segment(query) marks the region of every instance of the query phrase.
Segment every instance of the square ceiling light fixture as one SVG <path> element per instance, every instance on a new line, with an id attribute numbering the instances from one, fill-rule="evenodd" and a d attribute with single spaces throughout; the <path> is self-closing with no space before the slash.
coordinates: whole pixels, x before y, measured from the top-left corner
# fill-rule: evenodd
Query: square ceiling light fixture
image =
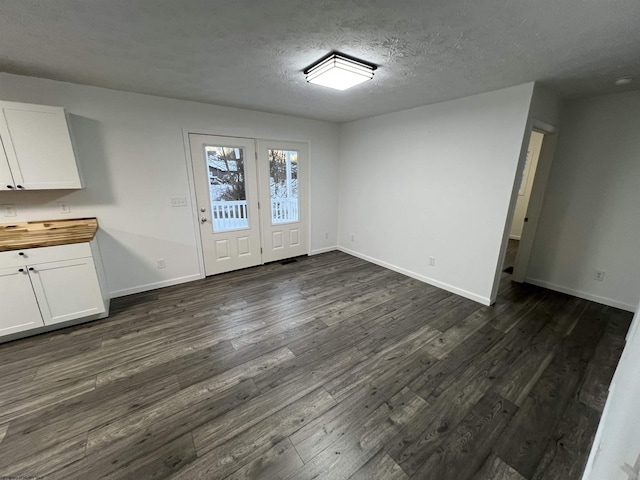
<path id="1" fill-rule="evenodd" d="M 308 82 L 339 90 L 345 90 L 369 80 L 373 78 L 376 65 L 336 52 L 332 52 L 304 70 Z"/>

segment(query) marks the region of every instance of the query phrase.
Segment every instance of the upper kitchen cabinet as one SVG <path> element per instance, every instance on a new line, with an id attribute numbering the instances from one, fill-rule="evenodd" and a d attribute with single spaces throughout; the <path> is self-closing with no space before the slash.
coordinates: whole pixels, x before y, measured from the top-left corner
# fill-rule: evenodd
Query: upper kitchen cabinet
<path id="1" fill-rule="evenodd" d="M 2 149 L 0 153 L 0 190 L 37 190 L 60 189 L 78 189 L 83 187 L 80 173 L 77 164 L 64 108 L 0 101 L 0 138 Z"/>

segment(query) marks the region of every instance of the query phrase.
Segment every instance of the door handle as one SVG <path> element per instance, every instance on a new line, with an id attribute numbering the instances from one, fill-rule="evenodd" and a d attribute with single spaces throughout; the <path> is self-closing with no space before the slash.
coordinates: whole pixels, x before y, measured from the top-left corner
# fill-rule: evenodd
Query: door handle
<path id="1" fill-rule="evenodd" d="M 201 217 L 200 221 L 202 225 L 203 224 L 207 222 L 207 218 L 205 217 Z"/>

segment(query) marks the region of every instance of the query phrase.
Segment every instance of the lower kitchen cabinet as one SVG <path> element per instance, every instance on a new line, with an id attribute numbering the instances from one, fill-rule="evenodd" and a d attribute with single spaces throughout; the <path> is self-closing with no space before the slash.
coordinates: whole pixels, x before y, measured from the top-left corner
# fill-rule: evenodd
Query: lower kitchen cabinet
<path id="1" fill-rule="evenodd" d="M 94 248 L 88 243 L 36 248 L 6 252 L 0 252 L 0 336 L 75 320 L 97 318 L 106 313 L 108 303 L 100 277 L 99 260 L 94 258 Z"/>
<path id="2" fill-rule="evenodd" d="M 26 268 L 17 268 L 4 268 L 0 269 L 0 336 L 44 326 L 43 320 L 37 303 L 31 281 L 27 272 Z"/>

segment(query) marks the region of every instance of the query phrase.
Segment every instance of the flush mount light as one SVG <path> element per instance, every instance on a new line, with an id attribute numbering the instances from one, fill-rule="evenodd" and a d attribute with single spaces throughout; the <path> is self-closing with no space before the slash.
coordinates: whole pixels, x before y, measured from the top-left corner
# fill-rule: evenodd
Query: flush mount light
<path id="1" fill-rule="evenodd" d="M 373 78 L 374 71 L 378 66 L 335 52 L 333 52 L 304 70 L 308 82 L 339 90 L 345 90 L 364 82 Z"/>
<path id="2" fill-rule="evenodd" d="M 633 80 L 632 77 L 620 77 L 622 78 L 618 78 L 615 82 L 615 85 L 619 86 L 631 84 Z"/>

